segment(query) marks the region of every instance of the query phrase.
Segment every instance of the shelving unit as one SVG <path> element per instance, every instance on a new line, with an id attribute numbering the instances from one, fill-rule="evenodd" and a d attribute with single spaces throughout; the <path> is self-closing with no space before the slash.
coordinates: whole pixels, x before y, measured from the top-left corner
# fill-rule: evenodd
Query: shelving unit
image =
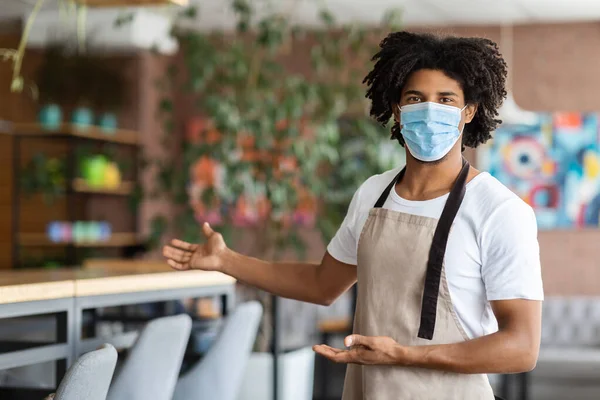
<path id="1" fill-rule="evenodd" d="M 133 168 L 133 176 L 123 181 L 116 187 L 102 187 L 90 186 L 83 178 L 78 178 L 76 152 L 77 147 L 84 143 L 96 146 L 107 144 L 118 146 L 124 146 L 132 151 L 135 165 L 137 165 L 139 134 L 134 131 L 121 129 L 108 133 L 94 126 L 83 128 L 70 124 L 63 124 L 59 129 L 49 130 L 36 123 L 13 124 L 10 131 L 13 136 L 13 203 L 15 207 L 12 232 L 13 254 L 13 267 L 18 268 L 22 263 L 22 249 L 30 248 L 41 249 L 65 249 L 66 265 L 79 265 L 78 249 L 119 249 L 141 244 L 137 234 L 137 215 L 134 216 L 134 225 L 124 232 L 114 232 L 107 241 L 52 242 L 47 236 L 45 224 L 32 232 L 22 229 L 20 204 L 22 194 L 20 188 L 23 150 L 32 144 L 34 139 L 40 148 L 40 139 L 50 147 L 60 141 L 63 147 L 66 145 L 66 162 L 65 191 L 67 222 L 89 219 L 85 206 L 89 200 L 99 196 L 126 197 L 134 193 L 135 183 L 138 179 L 137 168 Z"/>
<path id="2" fill-rule="evenodd" d="M 91 126 L 84 128 L 80 128 L 71 124 L 63 124 L 58 130 L 49 130 L 36 123 L 26 123 L 22 124 L 13 124 L 13 133 L 18 136 L 26 137 L 61 138 L 76 138 L 88 140 L 137 146 L 139 145 L 138 134 L 136 131 L 126 130 L 120 129 L 110 133 L 103 132 L 99 127 Z"/>
<path id="3" fill-rule="evenodd" d="M 53 242 L 48 238 L 46 234 L 40 233 L 21 233 L 19 236 L 19 242 L 21 246 L 34 247 L 49 247 L 72 246 L 79 248 L 85 248 L 120 247 L 133 246 L 139 244 L 139 241 L 135 233 L 114 233 L 108 240 L 102 241 L 59 242 Z"/>
<path id="4" fill-rule="evenodd" d="M 118 195 L 126 196 L 133 193 L 134 183 L 126 181 L 121 183 L 118 187 L 114 188 L 97 187 L 89 186 L 86 181 L 80 178 L 75 178 L 72 182 L 72 188 L 74 192 L 81 193 L 95 194 Z"/>

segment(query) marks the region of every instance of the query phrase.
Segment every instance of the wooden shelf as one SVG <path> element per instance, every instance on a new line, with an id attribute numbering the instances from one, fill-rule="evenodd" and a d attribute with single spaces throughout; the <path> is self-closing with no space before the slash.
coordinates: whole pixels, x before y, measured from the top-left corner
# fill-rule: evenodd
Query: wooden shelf
<path id="1" fill-rule="evenodd" d="M 139 145 L 139 137 L 138 132 L 134 131 L 121 129 L 117 130 L 113 133 L 105 133 L 98 127 L 94 126 L 90 126 L 86 129 L 82 129 L 72 124 L 63 124 L 58 130 L 48 130 L 37 123 L 22 123 L 18 124 L 14 124 L 13 129 L 14 134 L 29 137 L 75 137 L 85 139 L 112 143 L 116 143 L 130 145 Z"/>
<path id="2" fill-rule="evenodd" d="M 117 7 L 146 6 L 167 5 L 171 5 L 187 6 L 190 2 L 187 0 L 76 0 L 77 3 L 85 5 L 89 7 Z"/>
<path id="3" fill-rule="evenodd" d="M 134 186 L 133 182 L 122 182 L 120 186 L 116 188 L 109 188 L 97 187 L 89 186 L 85 180 L 80 178 L 78 178 L 73 181 L 72 186 L 74 191 L 80 193 L 98 194 L 117 195 L 129 195 L 133 192 Z"/>
<path id="4" fill-rule="evenodd" d="M 50 241 L 45 233 L 21 233 L 19 236 L 19 242 L 21 246 L 34 247 L 56 247 L 73 246 L 79 248 L 92 248 L 115 247 L 124 247 L 136 245 L 140 243 L 135 233 L 113 233 L 108 241 L 88 242 L 80 242 L 76 243 L 72 242 L 63 242 L 57 243 Z"/>

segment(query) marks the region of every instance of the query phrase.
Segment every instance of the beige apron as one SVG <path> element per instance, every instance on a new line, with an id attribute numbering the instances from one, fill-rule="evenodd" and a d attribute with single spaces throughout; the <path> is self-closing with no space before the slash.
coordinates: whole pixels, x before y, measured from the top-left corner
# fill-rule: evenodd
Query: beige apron
<path id="1" fill-rule="evenodd" d="M 450 298 L 443 262 L 449 231 L 464 196 L 469 165 L 465 160 L 439 220 L 397 212 L 382 208 L 390 192 L 403 177 L 404 170 L 399 173 L 381 195 L 364 226 L 358 243 L 358 294 L 353 333 L 369 336 L 389 336 L 402 345 L 412 346 L 455 343 L 469 339 L 459 322 Z M 426 400 L 433 399 L 456 400 L 493 400 L 494 396 L 486 374 L 471 375 L 397 366 L 370 366 L 348 365 L 345 380 L 343 400 Z"/>

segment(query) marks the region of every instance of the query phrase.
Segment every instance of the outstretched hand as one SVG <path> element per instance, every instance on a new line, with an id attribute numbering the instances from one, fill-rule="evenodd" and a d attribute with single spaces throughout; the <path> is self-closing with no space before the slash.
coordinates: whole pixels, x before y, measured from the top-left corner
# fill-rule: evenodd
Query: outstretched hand
<path id="1" fill-rule="evenodd" d="M 357 335 L 351 335 L 346 338 L 344 342 L 348 349 L 346 350 L 338 349 L 325 345 L 317 345 L 312 348 L 315 352 L 337 363 L 371 365 L 396 365 L 401 364 L 403 349 L 396 341 L 388 337 L 373 337 Z"/>
<path id="2" fill-rule="evenodd" d="M 227 248 L 222 235 L 214 231 L 208 223 L 204 223 L 202 230 L 206 240 L 204 244 L 192 244 L 176 239 L 172 240 L 171 243 L 163 248 L 163 256 L 167 258 L 168 264 L 173 268 L 179 270 L 201 269 L 209 271 L 220 270 L 223 266 L 222 254 Z"/>

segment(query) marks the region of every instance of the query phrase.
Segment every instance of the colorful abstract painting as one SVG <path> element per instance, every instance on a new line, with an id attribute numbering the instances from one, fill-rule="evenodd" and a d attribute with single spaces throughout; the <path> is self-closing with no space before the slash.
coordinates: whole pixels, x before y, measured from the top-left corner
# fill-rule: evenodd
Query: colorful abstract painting
<path id="1" fill-rule="evenodd" d="M 478 152 L 479 168 L 488 171 L 534 208 L 540 229 L 552 229 L 594 227 L 598 228 L 600 224 L 600 150 L 599 115 L 594 113 L 539 113 L 538 123 L 525 125 L 515 124 L 504 124 L 495 132 L 493 140 Z"/>

